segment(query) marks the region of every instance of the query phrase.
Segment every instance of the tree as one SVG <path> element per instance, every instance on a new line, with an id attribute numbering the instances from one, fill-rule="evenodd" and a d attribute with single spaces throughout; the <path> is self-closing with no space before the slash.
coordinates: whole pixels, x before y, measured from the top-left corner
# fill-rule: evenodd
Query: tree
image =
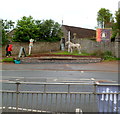
<path id="1" fill-rule="evenodd" d="M 118 11 L 115 12 L 115 17 L 116 21 L 114 23 L 112 27 L 112 36 L 111 38 L 114 42 L 115 40 L 115 38 L 118 32 L 118 35 L 120 35 L 120 9 L 119 7 Z"/>
<path id="2" fill-rule="evenodd" d="M 116 27 L 120 32 L 120 7 L 118 11 L 117 10 L 115 14 L 116 18 L 115 16 L 116 22 Z"/>
<path id="3" fill-rule="evenodd" d="M 39 36 L 41 36 L 39 40 L 40 41 L 44 40 L 42 41 L 48 41 L 52 42 L 55 41 L 59 41 L 61 38 L 63 34 L 61 28 L 60 24 L 56 22 L 54 22 L 54 21 L 50 19 L 50 20 L 43 21 L 41 25 L 41 35 Z"/>
<path id="4" fill-rule="evenodd" d="M 23 16 L 21 20 L 18 20 L 15 33 L 15 37 L 13 39 L 14 41 L 23 42 L 28 42 L 29 40 L 30 39 L 35 37 L 35 32 L 36 28 L 35 21 L 32 16 L 26 17 L 27 16 Z"/>
<path id="5" fill-rule="evenodd" d="M 9 20 L 0 20 L 0 22 L 2 26 L 2 41 L 1 41 L 3 46 L 5 44 L 8 42 L 8 38 L 7 34 L 10 30 L 14 28 L 14 23 L 16 23 L 11 20 L 7 21 Z"/>
<path id="6" fill-rule="evenodd" d="M 21 20 L 18 20 L 16 28 L 15 36 L 13 40 L 15 41 L 22 42 L 29 42 L 29 39 L 33 38 L 34 39 L 37 41 L 59 41 L 61 38 L 62 34 L 61 30 L 61 26 L 56 22 L 54 22 L 54 21 L 50 19 L 51 20 L 42 20 L 44 21 L 38 20 L 34 20 L 33 17 L 30 16 L 28 17 L 23 16 Z"/>
<path id="7" fill-rule="evenodd" d="M 108 9 L 102 8 L 98 11 L 97 15 L 97 19 L 98 25 L 100 28 L 104 28 L 108 25 L 106 24 L 109 24 L 113 22 L 113 18 L 112 15 Z"/>

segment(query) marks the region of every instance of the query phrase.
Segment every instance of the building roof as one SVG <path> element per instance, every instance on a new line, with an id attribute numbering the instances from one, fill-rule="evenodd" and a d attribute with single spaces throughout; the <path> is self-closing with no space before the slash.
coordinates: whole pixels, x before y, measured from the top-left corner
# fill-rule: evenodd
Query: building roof
<path id="1" fill-rule="evenodd" d="M 70 26 L 66 25 L 61 25 L 64 27 L 66 27 L 64 28 L 68 31 L 70 31 L 72 39 L 74 37 L 73 34 L 76 34 L 76 38 L 95 38 L 96 36 L 96 30 L 83 28 L 79 27 Z"/>

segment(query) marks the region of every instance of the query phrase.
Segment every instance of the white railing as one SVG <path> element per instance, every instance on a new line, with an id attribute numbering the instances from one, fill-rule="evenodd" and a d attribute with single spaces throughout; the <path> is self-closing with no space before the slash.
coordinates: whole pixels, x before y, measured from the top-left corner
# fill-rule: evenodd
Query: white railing
<path id="1" fill-rule="evenodd" d="M 82 113 L 83 112 L 120 112 L 120 94 L 118 89 L 118 91 L 116 90 L 112 91 L 110 87 L 119 89 L 119 84 L 106 84 L 86 83 L 40 83 L 14 82 L 5 83 L 5 85 L 10 84 L 11 86 L 16 85 L 16 89 L 14 90 L 2 90 L 2 99 L 3 101 L 1 109 L 6 112 L 11 111 L 17 111 L 23 112 L 25 111 L 30 112 L 28 111 L 35 112 L 73 112 L 78 111 Z M 34 86 L 39 89 L 35 90 L 33 89 L 33 85 Z M 99 91 L 102 87 L 103 89 L 104 90 Z"/>

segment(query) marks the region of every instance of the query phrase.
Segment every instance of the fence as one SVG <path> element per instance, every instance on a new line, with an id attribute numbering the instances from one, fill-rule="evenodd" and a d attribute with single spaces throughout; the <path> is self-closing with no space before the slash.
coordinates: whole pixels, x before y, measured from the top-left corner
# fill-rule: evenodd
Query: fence
<path id="1" fill-rule="evenodd" d="M 117 84 L 112 84 L 114 85 L 109 84 L 105 84 L 87 83 L 34 83 L 20 82 L 14 83 L 16 82 L 11 82 L 7 83 L 3 83 L 6 84 L 2 86 L 8 85 L 6 86 L 14 86 L 13 90 L 2 90 L 2 99 L 3 101 L 1 109 L 5 112 L 47 112 L 45 113 L 54 112 L 73 112 L 77 111 L 82 113 L 83 112 L 119 112 L 120 114 L 120 96 L 119 85 Z"/>

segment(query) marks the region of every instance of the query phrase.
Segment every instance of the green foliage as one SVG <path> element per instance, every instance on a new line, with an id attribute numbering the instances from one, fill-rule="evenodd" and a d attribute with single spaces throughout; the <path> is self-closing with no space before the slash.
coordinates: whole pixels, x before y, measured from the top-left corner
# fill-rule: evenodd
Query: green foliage
<path id="1" fill-rule="evenodd" d="M 117 10 L 115 15 L 117 16 L 115 18 L 117 22 L 116 21 L 116 26 L 119 31 L 120 31 L 120 7 L 118 11 Z"/>
<path id="2" fill-rule="evenodd" d="M 107 61 L 118 60 L 120 59 L 113 56 L 111 51 L 101 52 L 102 51 L 97 51 L 91 54 L 92 55 L 100 57 L 105 61 Z"/>
<path id="3" fill-rule="evenodd" d="M 35 33 L 34 35 L 36 28 L 35 21 L 34 20 L 31 16 L 27 17 L 24 16 L 24 18 L 23 16 L 21 20 L 18 20 L 15 33 L 15 37 L 13 39 L 14 41 L 23 42 L 28 42 L 30 38 L 34 38 L 35 37 Z"/>
<path id="4" fill-rule="evenodd" d="M 13 28 L 14 28 L 14 21 L 13 23 L 10 19 L 9 21 L 7 20 L 0 20 L 0 24 L 2 27 L 2 39 L 0 43 L 3 45 L 4 45 L 8 42 L 8 38 L 7 33 L 8 32 Z"/>
<path id="5" fill-rule="evenodd" d="M 101 28 L 105 28 L 105 27 L 107 24 L 112 22 L 113 20 L 113 19 L 112 15 L 108 9 L 102 8 L 98 11 L 97 16 L 98 27 L 99 25 Z"/>
<path id="6" fill-rule="evenodd" d="M 115 16 L 116 22 L 113 24 L 112 29 L 112 35 L 111 39 L 114 39 L 114 41 L 117 34 L 118 32 L 120 36 L 120 8 L 117 12 L 116 10 Z"/>
<path id="7" fill-rule="evenodd" d="M 4 45 L 8 42 L 8 39 L 6 33 L 4 29 L 2 29 L 2 37 L 1 44 Z"/>
<path id="8" fill-rule="evenodd" d="M 15 36 L 13 40 L 15 41 L 22 42 L 29 42 L 29 39 L 33 38 L 34 39 L 37 41 L 47 41 L 51 42 L 54 41 L 58 41 L 62 38 L 60 37 L 64 34 L 62 34 L 60 25 L 56 22 L 54 22 L 54 21 L 50 19 L 51 20 L 40 21 L 42 20 L 34 20 L 33 17 L 29 16 L 30 17 L 26 17 L 24 16 L 20 21 L 19 19 L 17 25 L 16 29 Z"/>
<path id="9" fill-rule="evenodd" d="M 2 59 L 2 62 L 13 62 L 15 60 L 12 58 L 6 58 Z"/>

